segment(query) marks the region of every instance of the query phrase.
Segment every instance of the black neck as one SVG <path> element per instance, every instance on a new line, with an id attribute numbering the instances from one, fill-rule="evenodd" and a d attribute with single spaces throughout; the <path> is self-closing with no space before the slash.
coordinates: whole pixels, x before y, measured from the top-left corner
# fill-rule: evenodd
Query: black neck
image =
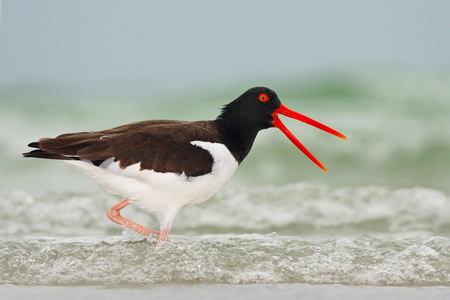
<path id="1" fill-rule="evenodd" d="M 238 122 L 230 122 L 229 120 L 219 117 L 214 121 L 218 129 L 221 139 L 224 144 L 233 155 L 239 164 L 243 161 L 250 151 L 259 130 L 255 128 L 252 124 L 247 124 L 246 119 L 237 119 Z"/>

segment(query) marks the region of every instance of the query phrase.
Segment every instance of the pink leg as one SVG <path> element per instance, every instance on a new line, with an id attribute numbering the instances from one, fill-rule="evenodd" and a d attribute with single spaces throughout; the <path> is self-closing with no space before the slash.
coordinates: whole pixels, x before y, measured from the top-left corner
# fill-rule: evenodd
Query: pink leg
<path id="1" fill-rule="evenodd" d="M 171 228 L 171 225 L 174 219 L 176 212 L 174 213 L 169 213 L 160 217 L 161 219 L 161 223 L 160 232 L 157 245 L 161 242 L 164 241 L 170 241 L 168 238 L 169 233 Z"/>
<path id="2" fill-rule="evenodd" d="M 164 227 L 166 228 L 162 228 L 159 235 L 158 240 L 158 244 L 163 241 L 169 241 L 168 238 L 169 233 L 170 229 L 170 227 Z"/>
<path id="3" fill-rule="evenodd" d="M 110 208 L 108 209 L 107 214 L 108 218 L 114 222 L 120 225 L 124 226 L 133 230 L 145 236 L 147 236 L 150 234 L 158 234 L 158 236 L 160 232 L 149 229 L 122 217 L 120 214 L 120 210 L 127 206 L 130 202 L 126 199 L 124 199 L 118 203 Z"/>

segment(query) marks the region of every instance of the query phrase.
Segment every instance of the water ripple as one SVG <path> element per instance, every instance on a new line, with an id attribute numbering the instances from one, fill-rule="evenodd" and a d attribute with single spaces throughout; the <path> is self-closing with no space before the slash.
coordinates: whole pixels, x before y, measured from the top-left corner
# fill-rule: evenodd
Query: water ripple
<path id="1" fill-rule="evenodd" d="M 366 236 L 333 238 L 314 241 L 274 234 L 265 235 L 253 234 L 236 236 L 230 235 L 215 235 L 195 237 L 174 236 L 172 242 L 167 242 L 155 248 L 152 242 L 142 241 L 128 242 L 120 238 L 53 238 L 31 237 L 17 238 L 13 237 L 1 239 L 0 256 L 0 283 L 7 283 L 25 285 L 95 285 L 118 286 L 142 286 L 158 283 L 205 283 L 209 284 L 224 283 L 232 284 L 243 283 L 294 283 L 421 286 L 430 285 L 450 285 L 450 240 L 446 238 L 425 236 L 402 238 L 381 238 Z"/>

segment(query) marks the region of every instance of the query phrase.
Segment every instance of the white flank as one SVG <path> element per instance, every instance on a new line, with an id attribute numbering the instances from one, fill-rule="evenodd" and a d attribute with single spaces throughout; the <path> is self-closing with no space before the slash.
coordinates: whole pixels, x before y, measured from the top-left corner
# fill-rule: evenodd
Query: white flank
<path id="1" fill-rule="evenodd" d="M 210 152 L 214 160 L 212 172 L 201 176 L 187 177 L 184 173 L 180 175 L 173 173 L 161 173 L 148 170 L 140 170 L 140 164 L 135 164 L 123 169 L 112 159 L 107 160 L 98 167 L 87 161 L 79 161 L 71 160 L 67 162 L 86 174 L 106 191 L 135 202 L 140 206 L 158 214 L 163 223 L 171 223 L 177 212 L 184 206 L 202 203 L 211 197 L 227 183 L 237 169 L 238 163 L 228 149 L 223 144 L 198 141 L 194 141 L 190 143 Z"/>

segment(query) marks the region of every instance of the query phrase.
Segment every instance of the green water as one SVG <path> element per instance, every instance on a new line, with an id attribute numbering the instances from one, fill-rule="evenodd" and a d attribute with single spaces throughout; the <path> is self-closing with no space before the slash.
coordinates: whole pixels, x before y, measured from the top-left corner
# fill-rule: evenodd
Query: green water
<path id="1" fill-rule="evenodd" d="M 0 199 L 2 206 L 0 213 L 0 284 L 55 286 L 119 286 L 123 288 L 175 285 L 177 291 L 183 290 L 180 284 L 205 284 L 211 287 L 217 284 L 298 284 L 293 293 L 307 289 L 309 284 L 323 284 L 420 287 L 427 286 L 448 286 L 450 270 L 449 250 L 450 174 L 450 75 L 441 73 L 387 72 L 373 73 L 349 72 L 274 83 L 274 87 L 284 105 L 326 124 L 345 134 L 349 140 L 341 140 L 294 120 L 283 119 L 286 125 L 330 171 L 324 172 L 311 162 L 275 128 L 260 133 L 251 152 L 224 190 L 204 204 L 183 209 L 174 222 L 170 243 L 154 248 L 153 243 L 122 229 L 106 218 L 105 211 L 119 199 L 105 194 L 81 174 L 60 162 L 23 159 L 21 153 L 27 151 L 27 144 L 41 137 L 76 131 L 97 130 L 144 119 L 214 119 L 224 104 L 240 95 L 244 90 L 234 87 L 185 90 L 156 95 L 148 91 L 129 91 L 18 85 L 1 87 L 0 134 Z M 159 220 L 135 207 L 128 207 L 123 214 L 156 230 Z M 227 296 L 231 295 L 238 288 L 229 288 Z M 440 289 L 431 290 L 440 295 Z"/>
<path id="2" fill-rule="evenodd" d="M 279 83 L 275 82 L 273 87 L 285 105 L 332 127 L 345 134 L 349 140 L 343 141 L 309 126 L 290 119 L 283 119 L 289 128 L 328 169 L 329 173 L 324 173 L 305 157 L 276 129 L 260 132 L 251 153 L 238 170 L 231 184 L 241 184 L 260 185 L 304 181 L 340 186 L 376 185 L 400 187 L 424 186 L 450 192 L 450 129 L 450 75 L 438 73 L 399 72 L 395 73 L 364 73 L 350 73 L 322 75 L 316 78 Z M 229 88 L 178 91 L 156 96 L 150 91 L 120 91 L 97 89 L 57 88 L 25 85 L 0 87 L 1 107 L 0 116 L 5 125 L 0 130 L 0 152 L 4 158 L 1 168 L 1 185 L 5 187 L 32 185 L 35 178 L 33 170 L 54 168 L 55 172 L 66 172 L 66 167 L 59 164 L 21 159 L 20 154 L 27 150 L 26 144 L 44 136 L 53 136 L 65 132 L 104 129 L 134 121 L 149 119 L 179 119 L 188 120 L 215 119 L 223 105 L 243 93 L 242 88 Z"/>

